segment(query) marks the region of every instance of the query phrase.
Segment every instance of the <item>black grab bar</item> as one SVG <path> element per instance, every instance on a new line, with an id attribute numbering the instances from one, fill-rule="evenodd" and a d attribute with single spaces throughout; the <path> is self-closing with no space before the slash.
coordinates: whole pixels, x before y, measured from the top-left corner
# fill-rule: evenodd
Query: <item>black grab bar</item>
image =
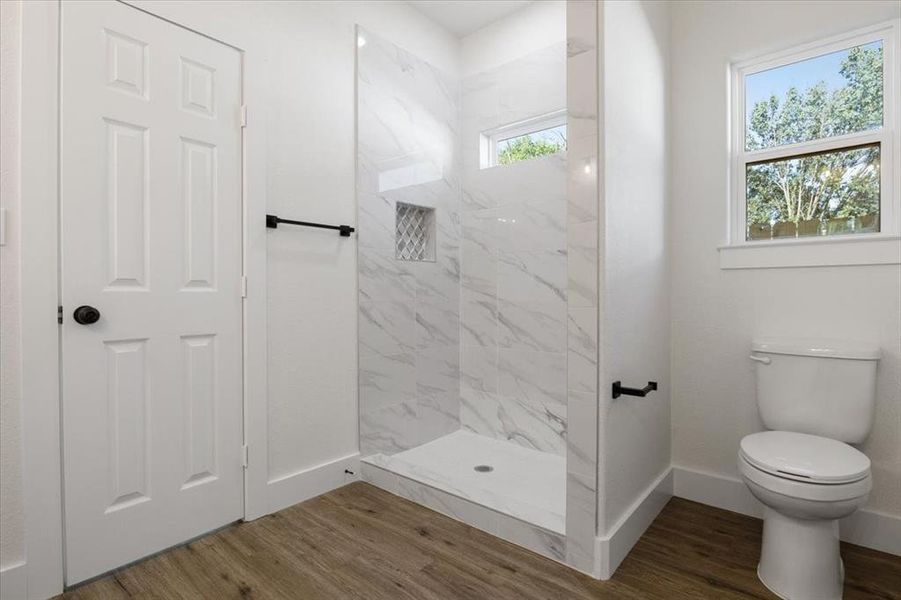
<path id="1" fill-rule="evenodd" d="M 349 237 L 355 230 L 355 228 L 347 225 L 332 225 L 310 222 L 285 219 L 279 217 L 275 215 L 270 215 L 266 214 L 266 228 L 277 228 L 279 223 L 318 228 L 334 230 L 339 231 L 339 235 L 343 237 Z"/>
<path id="2" fill-rule="evenodd" d="M 658 385 L 657 382 L 650 381 L 644 388 L 635 388 L 623 387 L 620 380 L 612 383 L 612 397 L 615 399 L 622 395 L 626 395 L 644 397 L 649 393 L 658 389 Z"/>

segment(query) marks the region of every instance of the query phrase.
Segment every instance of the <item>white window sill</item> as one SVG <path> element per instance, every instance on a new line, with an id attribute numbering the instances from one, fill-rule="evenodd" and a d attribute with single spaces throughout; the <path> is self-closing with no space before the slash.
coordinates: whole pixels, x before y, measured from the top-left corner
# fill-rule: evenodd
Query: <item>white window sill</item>
<path id="1" fill-rule="evenodd" d="M 787 240 L 765 241 L 728 245 L 719 247 L 721 269 L 746 269 L 779 268 L 901 264 L 901 236 L 893 236 L 883 235 L 858 238 L 846 237 L 829 239 Z"/>

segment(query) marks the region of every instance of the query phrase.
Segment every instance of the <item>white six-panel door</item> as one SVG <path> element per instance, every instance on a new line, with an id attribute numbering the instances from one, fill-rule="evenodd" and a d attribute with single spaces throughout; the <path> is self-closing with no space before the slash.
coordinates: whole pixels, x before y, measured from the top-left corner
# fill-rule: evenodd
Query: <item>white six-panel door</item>
<path id="1" fill-rule="evenodd" d="M 61 166 L 62 411 L 63 415 L 66 583 L 74 584 L 243 517 L 242 421 L 241 176 L 241 57 L 239 51 L 115 1 L 62 3 Z M 94 306 L 102 316 L 93 324 L 77 324 L 72 312 L 80 305 Z"/>

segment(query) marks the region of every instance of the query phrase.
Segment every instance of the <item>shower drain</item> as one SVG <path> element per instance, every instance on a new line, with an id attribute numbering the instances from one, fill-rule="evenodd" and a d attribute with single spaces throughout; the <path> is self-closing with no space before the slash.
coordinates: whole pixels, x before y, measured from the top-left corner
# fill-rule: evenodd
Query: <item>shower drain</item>
<path id="1" fill-rule="evenodd" d="M 475 472 L 476 471 L 482 473 L 492 472 L 495 468 L 489 465 L 478 465 L 474 467 Z"/>

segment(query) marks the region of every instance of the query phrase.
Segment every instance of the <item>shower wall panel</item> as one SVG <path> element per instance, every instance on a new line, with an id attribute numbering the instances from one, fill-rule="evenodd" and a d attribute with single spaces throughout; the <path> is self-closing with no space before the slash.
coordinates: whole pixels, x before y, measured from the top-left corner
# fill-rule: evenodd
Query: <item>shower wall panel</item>
<path id="1" fill-rule="evenodd" d="M 470 431 L 560 455 L 566 455 L 567 403 L 567 160 L 564 152 L 512 164 L 483 168 L 487 131 L 566 109 L 566 46 L 563 41 L 500 66 L 466 77 L 462 83 L 461 101 L 462 199 L 463 218 L 461 324 L 461 425 Z"/>
<path id="2" fill-rule="evenodd" d="M 457 80 L 398 47 L 362 29 L 358 31 L 357 77 L 358 143 L 357 193 L 358 197 L 359 357 L 360 444 L 362 456 L 378 453 L 391 454 L 425 443 L 459 428 L 459 375 L 460 195 L 458 147 L 459 121 L 459 88 Z M 427 261 L 398 258 L 396 243 L 397 203 L 435 210 L 421 235 L 432 236 L 435 252 Z"/>

